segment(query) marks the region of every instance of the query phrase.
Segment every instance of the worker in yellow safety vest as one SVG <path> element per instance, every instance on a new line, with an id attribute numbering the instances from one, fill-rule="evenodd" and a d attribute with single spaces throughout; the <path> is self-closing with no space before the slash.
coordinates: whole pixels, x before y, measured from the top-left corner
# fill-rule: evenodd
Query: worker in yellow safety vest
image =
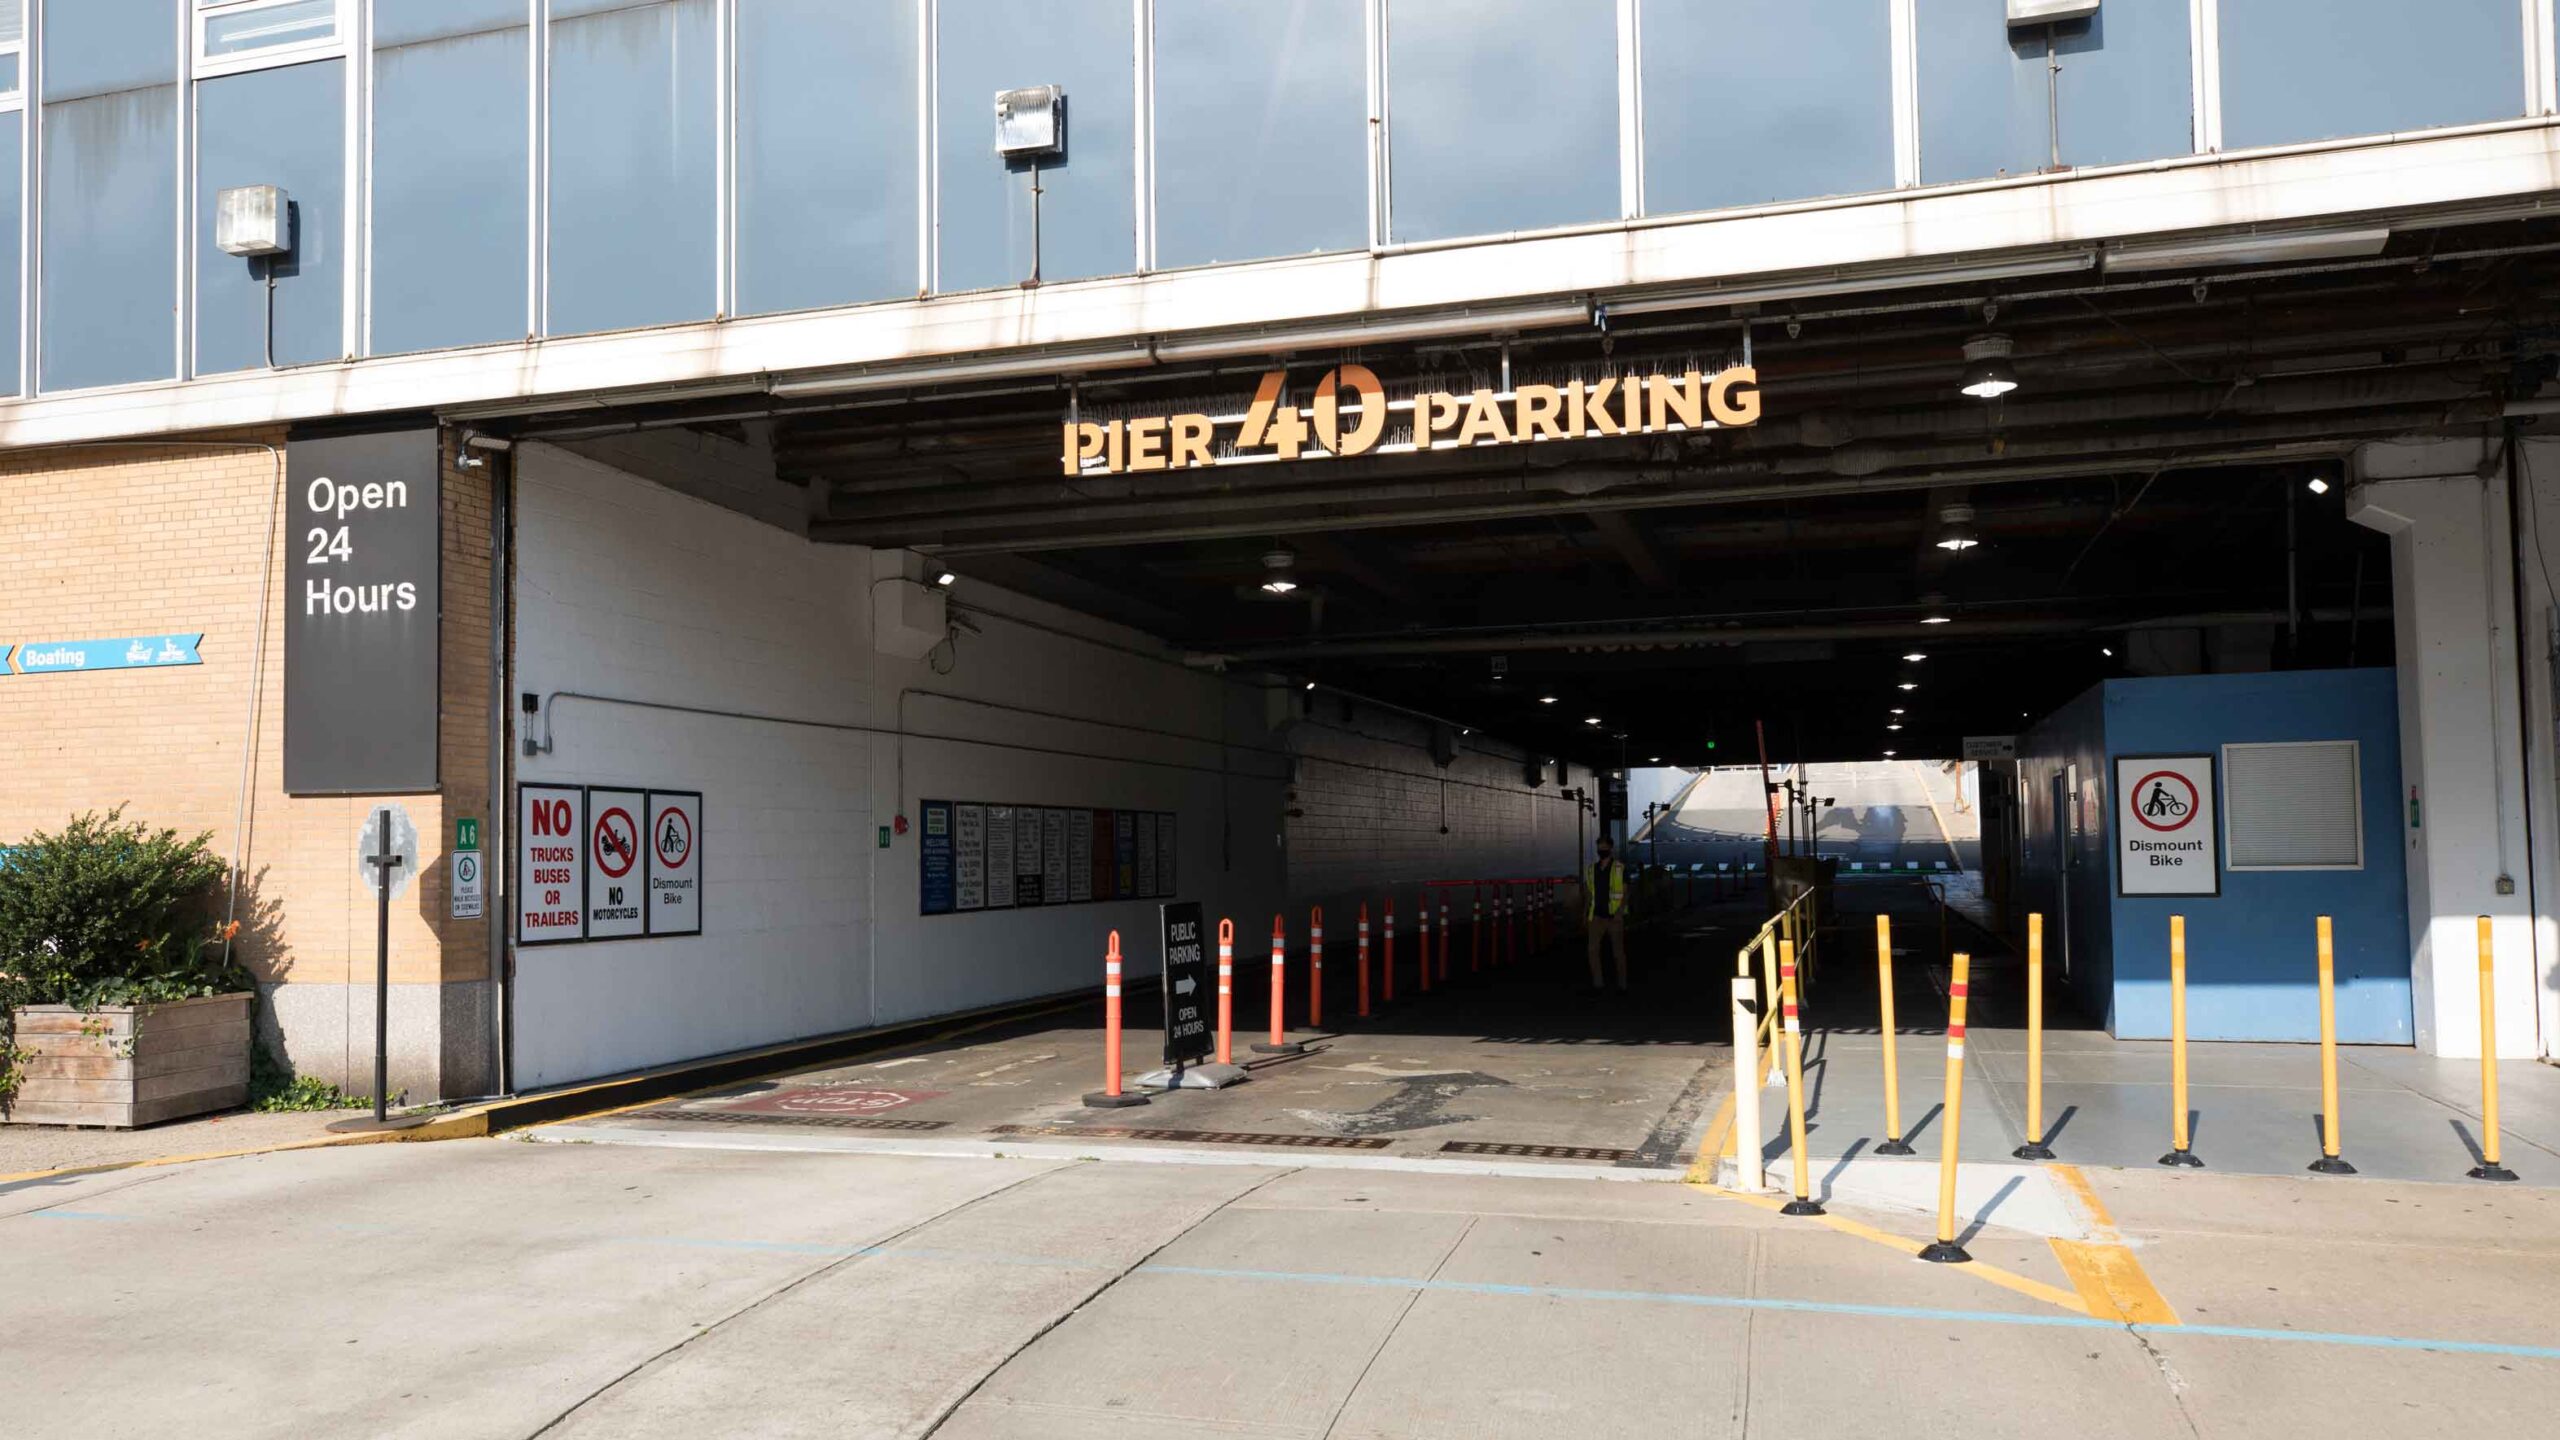
<path id="1" fill-rule="evenodd" d="M 1603 938 L 1614 942 L 1617 988 L 1623 993 L 1629 989 L 1625 926 L 1629 898 L 1625 867 L 1614 858 L 1612 841 L 1604 835 L 1596 841 L 1596 863 L 1586 868 L 1583 878 L 1587 956 L 1592 994 L 1604 993 L 1601 957 Z"/>

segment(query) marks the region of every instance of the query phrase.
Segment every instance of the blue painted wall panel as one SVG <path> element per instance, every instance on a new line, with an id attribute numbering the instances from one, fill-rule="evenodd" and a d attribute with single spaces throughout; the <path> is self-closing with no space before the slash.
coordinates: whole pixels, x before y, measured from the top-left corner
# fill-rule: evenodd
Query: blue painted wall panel
<path id="1" fill-rule="evenodd" d="M 2168 919 L 2175 912 L 2187 916 L 2189 1036 L 2194 1039 L 2317 1041 L 2315 917 L 2328 913 L 2335 921 L 2339 1038 L 2345 1043 L 2413 1043 L 2405 873 L 2397 804 L 2400 750 L 2395 675 L 2387 668 L 2118 680 L 2105 684 L 2106 740 L 2111 754 L 2211 752 L 2228 743 L 2353 739 L 2360 743 L 2365 866 L 2354 871 L 2234 872 L 2225 854 L 2221 897 L 2117 897 L 2113 902 L 2114 1033 L 2123 1038 L 2162 1038 L 2169 1033 Z"/>

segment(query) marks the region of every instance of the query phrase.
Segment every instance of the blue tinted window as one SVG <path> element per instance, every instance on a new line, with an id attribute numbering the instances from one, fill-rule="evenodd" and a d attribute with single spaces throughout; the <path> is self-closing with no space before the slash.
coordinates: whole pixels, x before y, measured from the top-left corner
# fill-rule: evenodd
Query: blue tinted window
<path id="1" fill-rule="evenodd" d="M 82 0 L 50 8 L 44 35 L 42 227 L 44 324 L 39 351 L 41 385 L 56 390 L 169 378 L 176 372 L 178 178 L 176 85 L 178 10 L 171 0 Z"/>
<path id="2" fill-rule="evenodd" d="M 342 326 L 345 275 L 344 128 L 344 61 L 328 61 L 254 71 L 202 81 L 197 87 L 196 348 L 198 374 L 254 368 L 265 364 L 268 265 L 274 273 L 274 360 L 281 366 L 336 359 L 345 353 Z M 215 227 L 219 190 L 253 184 L 278 184 L 291 200 L 293 252 L 270 261 L 229 256 L 215 246 Z"/>
<path id="3" fill-rule="evenodd" d="M 2403 0 L 2220 0 L 2223 142 L 2236 148 L 2486 121 L 2518 115 L 2523 111 L 2522 44 L 2518 8 L 2512 0 L 2429 0 L 2422 6 Z"/>
<path id="4" fill-rule="evenodd" d="M 18 283 L 22 268 L 21 220 L 23 200 L 22 140 L 24 121 L 23 112 L 0 113 L 0 394 L 21 394 L 20 348 L 17 342 L 23 320 Z"/>
<path id="5" fill-rule="evenodd" d="M 1646 208 L 1658 214 L 1891 189 L 1895 166 L 1891 68 L 1891 0 L 1644 0 L 1642 76 Z M 1820 84 L 1806 83 L 1812 69 L 1820 72 Z"/>
<path id="6" fill-rule="evenodd" d="M 1388 0 L 1392 239 L 1407 241 L 1490 234 L 1610 219 L 1621 214 L 1615 0 Z"/>
<path id="7" fill-rule="evenodd" d="M 529 26 L 526 0 L 376 0 L 371 215 L 371 350 L 388 353 L 521 339 L 528 331 Z"/>
<path id="8" fill-rule="evenodd" d="M 2524 38 L 2513 0 L 2309 0 L 2222 0 L 2222 142 L 2230 149 L 2474 123 L 2524 113 Z"/>
<path id="9" fill-rule="evenodd" d="M 549 183 L 548 329 L 559 335 L 706 319 L 715 311 L 716 173 L 715 9 L 711 0 L 616 5 L 607 0 L 552 0 Z"/>
<path id="10" fill-rule="evenodd" d="M 2193 90 L 2188 9 L 2172 0 L 2109 0 L 2094 19 L 2011 30 L 2004 0 L 1919 0 L 1918 25 L 1921 178 L 1932 183 L 2041 172 L 2058 161 L 2065 166 L 2093 166 L 2159 158 L 2193 151 Z M 2059 112 L 2059 147 L 2052 118 Z"/>
<path id="11" fill-rule="evenodd" d="M 1155 29 L 1157 261 L 1172 267 L 1366 246 L 1368 235 L 1368 113 L 1362 0 L 1187 0 L 1157 10 Z"/>
<path id="12" fill-rule="evenodd" d="M 911 296 L 919 290 L 917 160 L 922 112 L 917 83 L 920 0 L 740 0 L 737 19 L 737 295 L 742 313 L 763 313 Z"/>
<path id="13" fill-rule="evenodd" d="M 939 288 L 954 291 L 1018 283 L 1031 274 L 1032 174 L 996 154 L 994 96 L 1001 90 L 1056 84 L 1066 91 L 1067 145 L 1064 160 L 1041 165 L 1042 276 L 1051 281 L 1131 272 L 1135 269 L 1134 66 L 1133 7 L 1125 0 L 944 0 L 939 13 L 937 68 Z"/>

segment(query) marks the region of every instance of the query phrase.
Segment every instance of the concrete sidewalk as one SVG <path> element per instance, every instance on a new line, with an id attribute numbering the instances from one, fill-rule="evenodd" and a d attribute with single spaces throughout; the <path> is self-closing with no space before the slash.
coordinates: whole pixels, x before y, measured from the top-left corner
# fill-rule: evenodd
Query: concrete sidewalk
<path id="1" fill-rule="evenodd" d="M 0 1414 L 25 1435 L 807 1436 L 1110 1437 L 1173 1434 L 1391 1437 L 1905 1434 L 2170 1437 L 2286 1435 L 2347 1416 L 2356 1435 L 2445 1436 L 2545 1425 L 2560 1403 L 2560 1355 L 2546 1313 L 2560 1270 L 2560 1207 L 2551 1192 L 2240 1177 L 2092 1171 L 2083 1183 L 2122 1242 L 2110 1252 L 2164 1298 L 2143 1320 L 2116 1317 L 2079 1251 L 1992 1223 L 1969 1238 L 1977 1266 L 1921 1265 L 1911 1218 L 1844 1205 L 1826 1221 L 1787 1220 L 1745 1199 L 1661 1178 L 1625 1183 L 1228 1165 L 851 1156 L 488 1140 L 291 1153 L 0 1188 L 0 1236 L 13 1282 L 0 1292 Z"/>

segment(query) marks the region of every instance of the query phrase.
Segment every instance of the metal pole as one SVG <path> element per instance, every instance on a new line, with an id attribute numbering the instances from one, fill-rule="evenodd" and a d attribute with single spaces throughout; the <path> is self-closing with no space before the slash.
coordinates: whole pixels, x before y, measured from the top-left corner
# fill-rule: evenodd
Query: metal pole
<path id="1" fill-rule="evenodd" d="M 2027 1099 L 2028 1132 L 2024 1143 L 2013 1151 L 2014 1159 L 2045 1160 L 2056 1158 L 2046 1142 L 2042 1089 L 2044 961 L 2042 916 L 2040 912 L 2029 915 L 2027 974 L 2028 998 L 2028 1076 Z"/>
<path id="2" fill-rule="evenodd" d="M 1756 1013 L 1759 1008 L 1755 981 L 1748 977 L 1750 956 L 1746 949 L 1739 962 L 1744 973 L 1731 981 L 1735 1111 L 1735 1189 L 1746 1192 L 1765 1190 L 1761 1130 L 1761 1115 Z"/>
<path id="3" fill-rule="evenodd" d="M 379 1124 L 387 1118 L 387 1062 L 388 936 L 393 869 L 397 869 L 397 857 L 392 853 L 390 808 L 386 806 L 377 813 L 378 827 L 377 850 L 373 861 L 377 874 L 377 968 L 373 1104 L 374 1120 Z"/>
<path id="4" fill-rule="evenodd" d="M 2341 1125 L 2335 1026 L 2333 923 L 2331 916 L 2321 915 L 2316 921 L 2322 1075 L 2322 1156 L 2307 1168 L 2314 1173 L 2353 1174 L 2357 1171 L 2341 1157 Z"/>

